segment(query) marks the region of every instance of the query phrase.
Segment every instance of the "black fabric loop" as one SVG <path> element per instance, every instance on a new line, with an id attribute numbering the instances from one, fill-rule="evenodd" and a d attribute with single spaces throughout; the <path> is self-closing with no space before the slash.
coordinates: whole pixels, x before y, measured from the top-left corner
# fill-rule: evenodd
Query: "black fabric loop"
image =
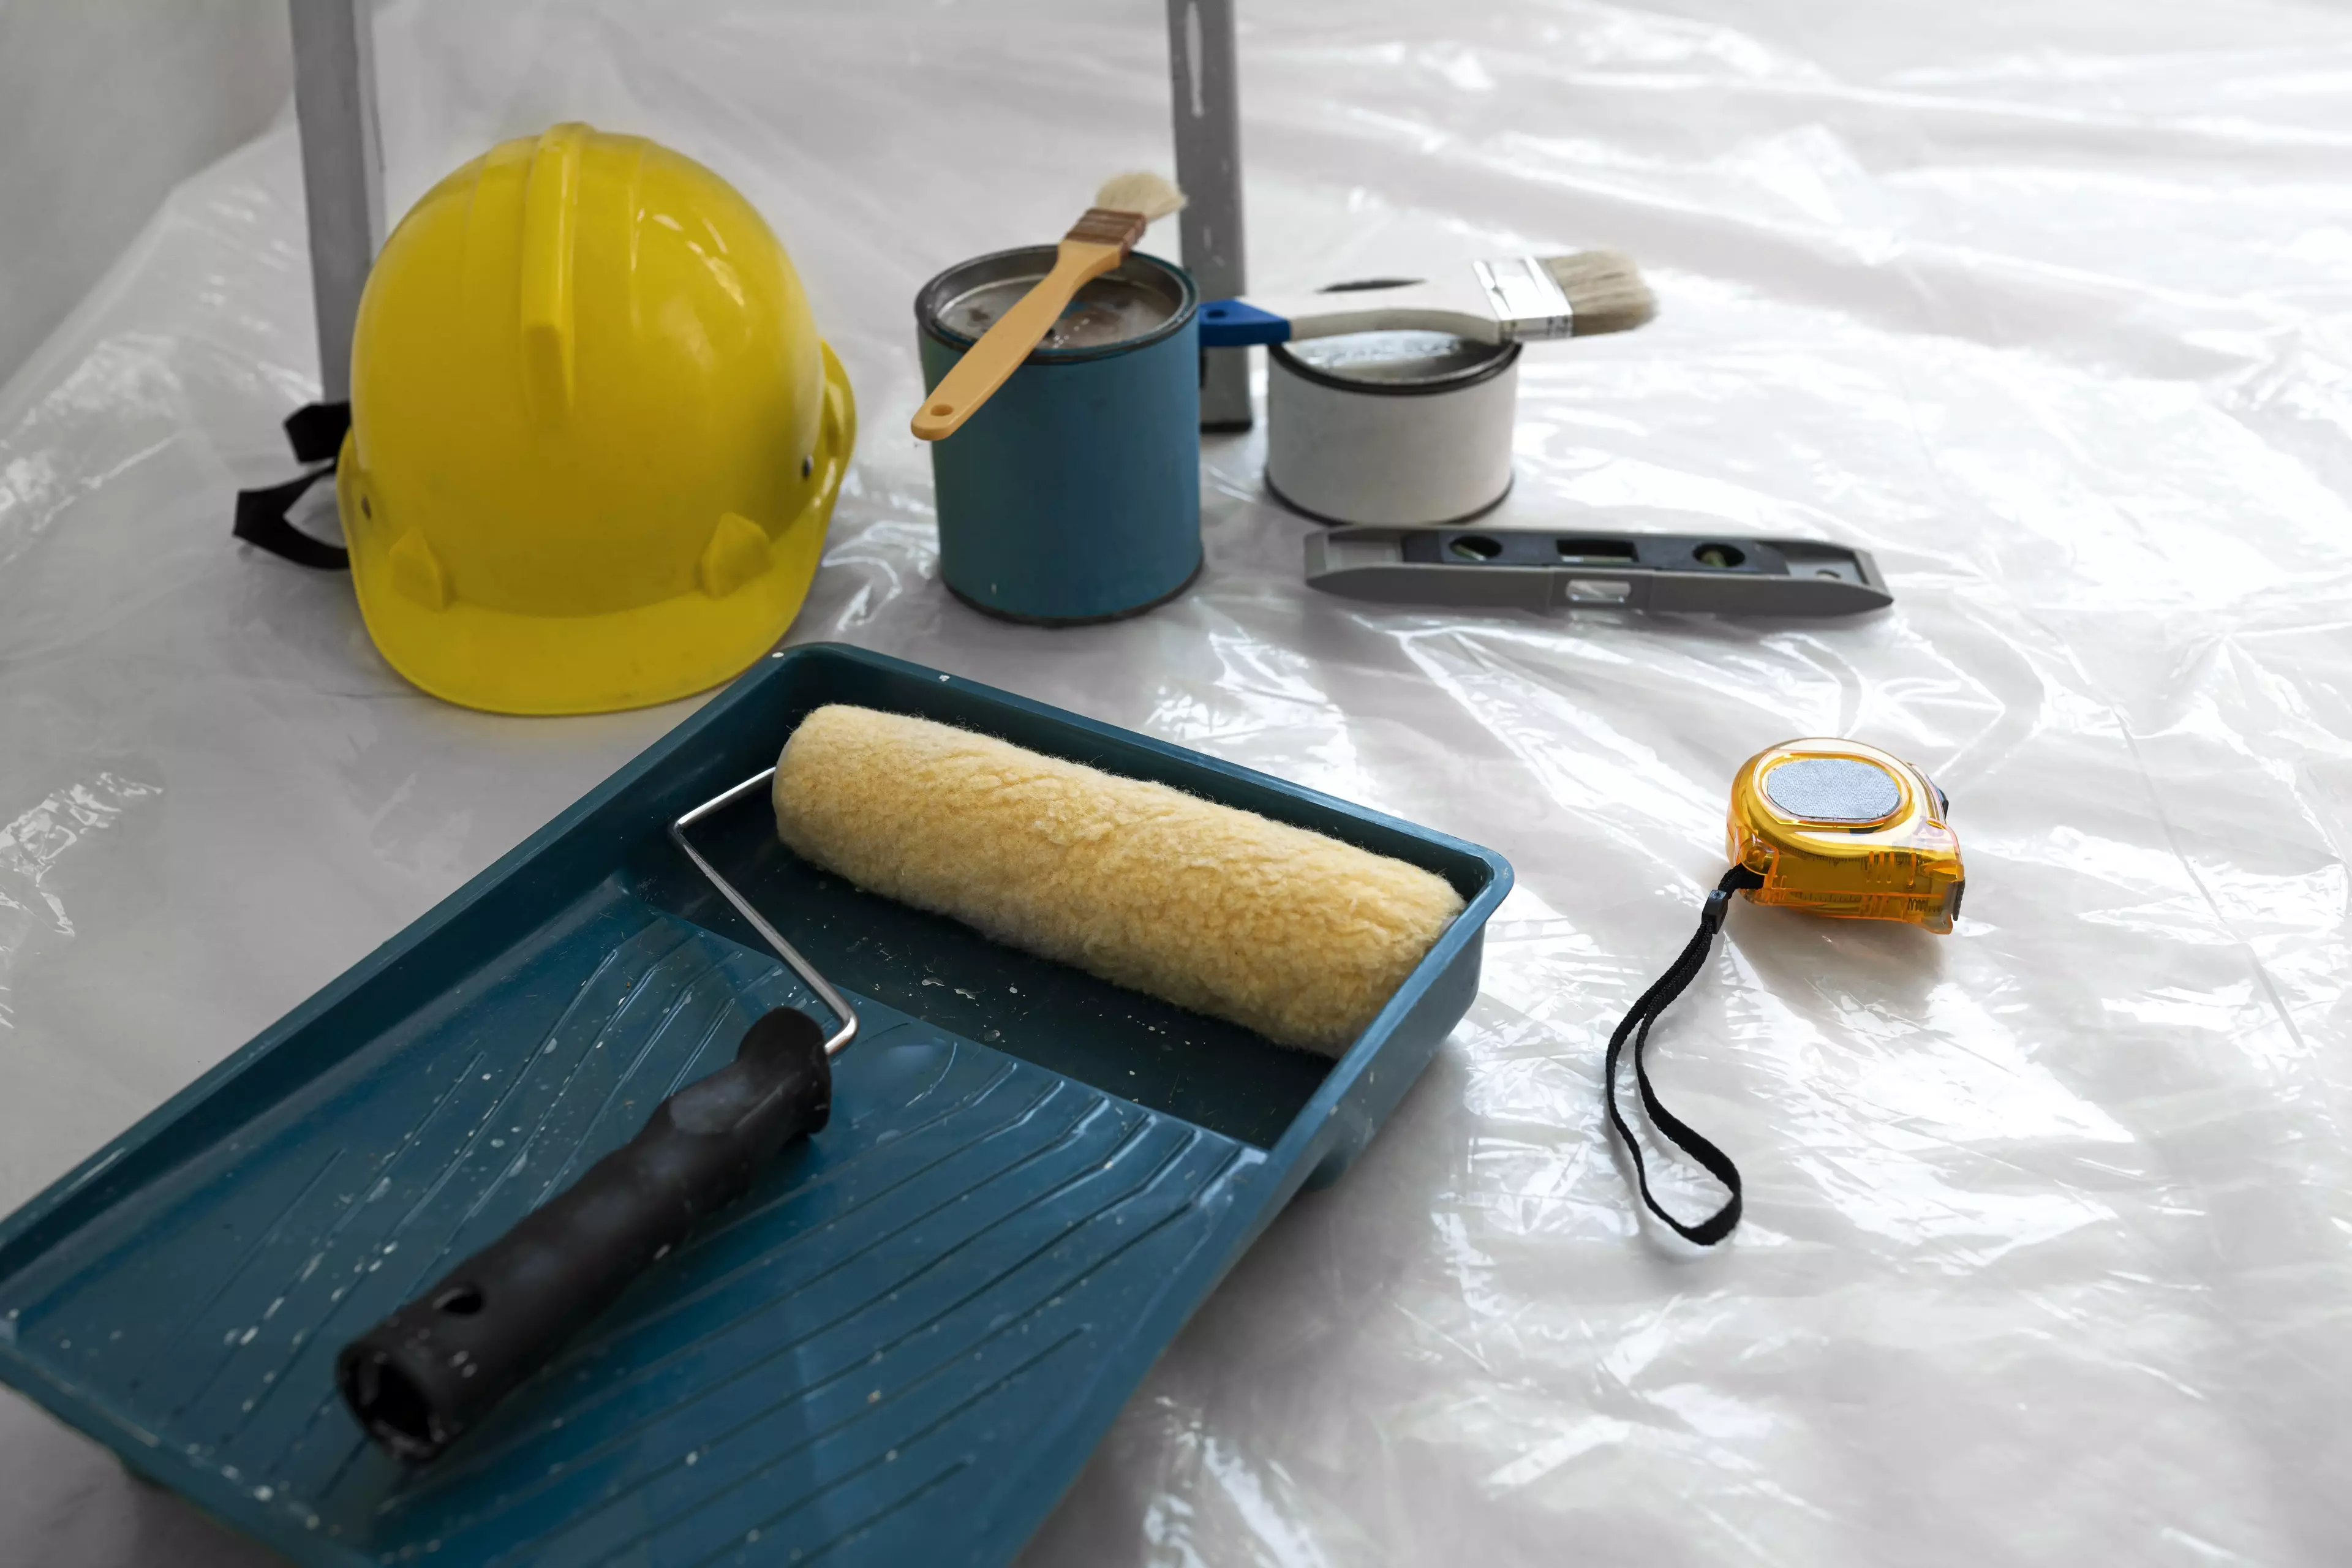
<path id="1" fill-rule="evenodd" d="M 282 423 L 297 461 L 305 464 L 335 461 L 351 426 L 351 405 L 347 402 L 305 404 Z"/>
<path id="2" fill-rule="evenodd" d="M 319 468 L 280 485 L 238 492 L 233 536 L 299 565 L 322 570 L 347 570 L 350 564 L 347 549 L 313 537 L 292 526 L 288 514 L 318 480 L 332 477 L 332 467 Z"/>
<path id="3" fill-rule="evenodd" d="M 1633 1159 L 1641 1197 L 1651 1212 L 1684 1238 L 1702 1247 L 1722 1242 L 1737 1226 L 1742 1215 L 1742 1182 L 1736 1166 L 1721 1150 L 1666 1110 L 1657 1096 L 1646 1070 L 1644 1053 L 1652 1025 L 1703 970 L 1735 892 L 1762 887 L 1763 877 L 1742 867 L 1732 867 L 1707 897 L 1697 931 L 1669 969 L 1639 998 L 1611 1037 L 1605 1058 L 1604 1074 L 1608 1116 Z M 1727 1188 L 1727 1199 L 1714 1214 L 1695 1225 L 1687 1225 L 1668 1213 L 1654 1196 L 1639 1144 L 1618 1103 L 1616 1079 L 1621 1054 L 1629 1037 L 1633 1040 L 1633 1069 L 1644 1111 L 1658 1132 Z"/>
<path id="4" fill-rule="evenodd" d="M 273 486 L 240 491 L 236 498 L 233 536 L 299 565 L 320 570 L 348 570 L 350 555 L 345 548 L 314 538 L 293 526 L 288 517 L 294 507 L 315 483 L 332 475 L 351 419 L 349 403 L 307 404 L 283 422 L 289 444 L 299 462 L 321 465 L 294 479 Z"/>

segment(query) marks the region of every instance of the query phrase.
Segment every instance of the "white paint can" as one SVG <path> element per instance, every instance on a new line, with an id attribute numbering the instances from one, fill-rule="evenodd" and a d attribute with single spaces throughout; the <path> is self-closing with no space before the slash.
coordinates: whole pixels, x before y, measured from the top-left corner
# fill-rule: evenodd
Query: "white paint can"
<path id="1" fill-rule="evenodd" d="M 1499 503 L 1510 489 L 1519 343 L 1487 344 L 1433 331 L 1373 331 L 1272 346 L 1269 353 L 1267 487 L 1283 504 L 1311 518 L 1332 523 L 1434 526 L 1466 521 Z"/>

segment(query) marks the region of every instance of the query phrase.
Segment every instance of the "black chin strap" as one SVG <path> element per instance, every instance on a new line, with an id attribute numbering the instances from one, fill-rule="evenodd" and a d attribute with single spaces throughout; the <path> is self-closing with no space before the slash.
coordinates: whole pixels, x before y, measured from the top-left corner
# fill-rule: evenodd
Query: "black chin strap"
<path id="1" fill-rule="evenodd" d="M 348 402 L 308 404 L 288 417 L 283 424 L 297 461 L 313 467 L 295 479 L 274 486 L 240 491 L 236 500 L 233 536 L 298 564 L 321 570 L 348 570 L 348 550 L 315 538 L 293 527 L 289 513 L 316 482 L 332 474 L 352 416 Z"/>
<path id="2" fill-rule="evenodd" d="M 1704 1247 L 1720 1242 L 1735 1229 L 1742 1215 L 1742 1183 L 1736 1165 L 1718 1148 L 1666 1110 L 1656 1095 L 1645 1068 L 1644 1052 L 1652 1025 L 1703 970 L 1735 892 L 1761 887 L 1763 877 L 1742 867 L 1733 867 L 1707 896 L 1697 931 L 1671 967 L 1638 1000 L 1610 1038 L 1604 1067 L 1608 1115 L 1633 1161 L 1641 1197 L 1650 1211 L 1684 1238 Z M 1619 1060 L 1629 1036 L 1633 1042 L 1633 1068 L 1643 1109 L 1656 1131 L 1716 1177 L 1727 1190 L 1728 1197 L 1716 1212 L 1696 1225 L 1686 1225 L 1667 1212 L 1653 1195 L 1641 1148 L 1618 1103 L 1616 1081 Z"/>

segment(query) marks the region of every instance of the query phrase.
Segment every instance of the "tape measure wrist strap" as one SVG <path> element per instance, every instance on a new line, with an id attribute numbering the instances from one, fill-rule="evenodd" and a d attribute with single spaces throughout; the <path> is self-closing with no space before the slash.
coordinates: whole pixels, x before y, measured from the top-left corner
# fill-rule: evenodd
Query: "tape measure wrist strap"
<path id="1" fill-rule="evenodd" d="M 1642 1199 L 1650 1211 L 1681 1237 L 1696 1245 L 1711 1246 L 1726 1238 L 1737 1226 L 1742 1214 L 1742 1183 L 1736 1165 L 1716 1145 L 1668 1111 L 1657 1097 L 1645 1068 L 1644 1053 L 1652 1024 L 1688 986 L 1705 966 L 1734 892 L 1762 887 L 1762 875 L 1735 865 L 1708 894 L 1696 931 L 1670 968 L 1637 1001 L 1612 1035 L 1605 1059 L 1604 1079 L 1608 1115 L 1632 1158 Z M 1723 1184 L 1729 1194 L 1718 1210 L 1696 1225 L 1687 1225 L 1668 1213 L 1653 1195 L 1640 1146 L 1618 1103 L 1616 1081 L 1619 1060 L 1629 1037 L 1633 1044 L 1633 1070 L 1644 1112 L 1658 1133 Z"/>

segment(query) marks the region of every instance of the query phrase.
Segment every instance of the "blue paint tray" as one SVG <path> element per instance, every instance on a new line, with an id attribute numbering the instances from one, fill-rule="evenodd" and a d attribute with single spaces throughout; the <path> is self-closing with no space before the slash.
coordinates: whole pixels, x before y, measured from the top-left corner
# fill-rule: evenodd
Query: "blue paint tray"
<path id="1" fill-rule="evenodd" d="M 1150 1363 L 1259 1231 L 1301 1185 L 1336 1177 L 1390 1112 L 1475 994 L 1484 924 L 1511 881 L 1496 854 L 1239 768 L 905 662 L 831 645 L 777 654 L 521 846 L 0 1226 L 0 1377 L 201 1508 L 305 1563 L 999 1563 L 1013 1556 L 1064 1490 Z M 633 1133 L 661 1098 L 726 1061 L 752 1017 L 810 997 L 667 838 L 672 818 L 767 765 L 807 710 L 836 700 L 923 715 L 1328 833 L 1446 876 L 1469 906 L 1343 1059 L 1331 1063 L 994 944 L 961 926 L 864 893 L 783 850 L 761 800 L 698 827 L 697 844 L 857 1009 L 861 1036 L 837 1060 L 832 1122 L 776 1161 L 743 1202 L 716 1216 L 432 1467 L 404 1468 L 363 1438 L 331 1387 L 334 1352 Z"/>

